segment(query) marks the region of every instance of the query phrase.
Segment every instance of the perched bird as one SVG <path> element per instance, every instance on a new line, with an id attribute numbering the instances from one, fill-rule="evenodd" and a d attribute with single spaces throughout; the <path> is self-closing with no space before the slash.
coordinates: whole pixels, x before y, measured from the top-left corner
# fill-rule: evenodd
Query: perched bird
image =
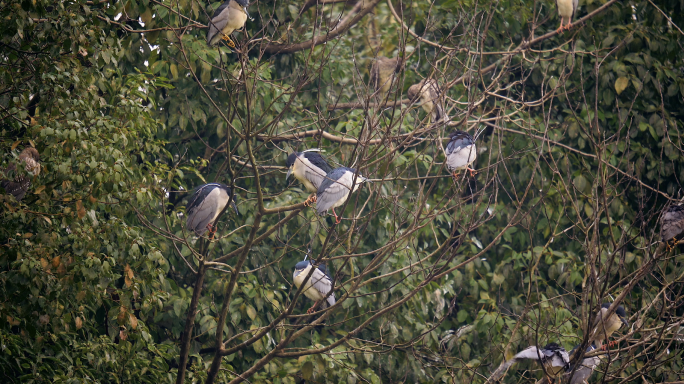
<path id="1" fill-rule="evenodd" d="M 216 46 L 221 39 L 226 40 L 229 47 L 236 48 L 234 43 L 229 36 L 233 31 L 243 28 L 248 17 L 247 8 L 249 4 L 249 0 L 228 0 L 216 9 L 209 23 L 209 30 L 207 34 L 207 44 L 210 46 Z"/>
<path id="2" fill-rule="evenodd" d="M 306 313 L 311 313 L 321 300 L 322 301 L 321 308 L 324 309 L 336 303 L 334 292 L 327 296 L 333 288 L 332 280 L 328 272 L 327 267 L 323 264 L 316 266 L 310 278 L 305 282 L 306 278 L 309 274 L 313 265 L 312 261 L 306 259 L 297 263 L 293 275 L 293 281 L 297 288 L 300 288 L 304 283 L 303 294 L 315 302 L 313 306 Z M 326 300 L 323 300 L 328 296 Z"/>
<path id="3" fill-rule="evenodd" d="M 0 182 L 0 186 L 4 188 L 6 192 L 14 196 L 17 201 L 21 201 L 28 191 L 30 184 L 30 178 L 25 175 L 15 175 L 13 180 L 2 179 Z M 33 176 L 37 176 L 40 172 L 41 168 L 39 161 L 40 157 L 39 153 L 34 147 L 26 147 L 18 156 L 19 161 L 24 164 L 26 172 Z M 17 169 L 16 164 L 11 164 L 3 170 L 6 177 L 9 172 L 16 173 Z"/>
<path id="4" fill-rule="evenodd" d="M 547 376 L 555 377 L 568 370 L 570 366 L 569 364 L 570 360 L 568 354 L 564 348 L 555 343 L 550 343 L 542 348 L 535 346 L 531 346 L 518 353 L 511 359 L 502 363 L 492 374 L 488 380 L 488 382 L 499 380 L 512 365 L 527 359 L 536 360 L 544 366 L 544 370 Z"/>
<path id="5" fill-rule="evenodd" d="M 230 197 L 231 193 L 231 188 L 223 184 L 217 183 L 211 183 L 199 186 L 192 196 L 186 208 L 187 219 L 186 223 L 186 227 L 190 230 L 194 231 L 197 236 L 201 236 L 209 229 L 211 239 L 217 229 L 212 225 L 214 222 L 230 203 L 238 215 L 239 213 L 235 204 L 236 196 L 231 201 Z"/>
<path id="6" fill-rule="evenodd" d="M 630 326 L 626 318 L 626 312 L 623 306 L 618 306 L 614 313 L 611 315 L 604 321 L 611 303 L 603 303 L 600 310 L 596 315 L 593 325 L 589 341 L 590 343 L 594 343 L 598 348 L 605 349 L 602 345 L 604 341 L 608 339 L 611 335 L 623 325 Z M 614 341 L 608 342 L 608 347 L 614 345 Z"/>
<path id="7" fill-rule="evenodd" d="M 417 102 L 427 113 L 431 115 L 431 122 L 435 123 L 440 121 L 446 117 L 441 96 L 440 88 L 435 80 L 422 80 L 422 81 L 409 87 L 407 94 L 409 98 L 412 102 Z"/>
<path id="8" fill-rule="evenodd" d="M 311 149 L 300 152 L 296 152 L 289 155 L 286 163 L 288 170 L 286 180 L 292 175 L 304 185 L 306 190 L 313 193 L 305 202 L 307 206 L 312 202 L 316 201 L 316 193 L 325 176 L 333 169 L 319 153 L 320 149 Z"/>
<path id="9" fill-rule="evenodd" d="M 378 98 L 383 102 L 385 101 L 391 89 L 392 85 L 396 82 L 397 76 L 403 67 L 405 61 L 401 58 L 389 58 L 378 56 L 371 68 L 370 73 L 370 83 L 375 91 Z"/>
<path id="10" fill-rule="evenodd" d="M 571 27 L 573 18 L 578 6 L 578 0 L 556 0 L 559 15 L 560 19 L 560 26 L 557 31 L 557 32 L 561 33 L 563 29 L 569 30 Z M 565 20 L 567 20 L 567 23 L 564 29 L 563 22 Z"/>
<path id="11" fill-rule="evenodd" d="M 671 248 L 671 241 L 672 239 L 675 245 L 684 232 L 684 208 L 680 205 L 671 205 L 662 215 L 660 220 L 661 230 L 661 240 L 667 244 L 668 248 Z"/>
<path id="12" fill-rule="evenodd" d="M 573 368 L 570 368 L 564 375 L 563 381 L 567 383 L 569 379 L 569 384 L 588 384 L 588 379 L 590 378 L 594 371 L 601 361 L 599 356 L 595 356 L 583 358 L 581 362 Z M 597 349 L 595 345 L 593 343 L 587 347 L 586 352 L 587 353 L 591 352 Z M 572 357 L 578 351 L 579 345 L 578 345 L 573 348 L 569 354 Z"/>
<path id="13" fill-rule="evenodd" d="M 350 194 L 358 189 L 362 183 L 368 180 L 359 174 L 356 175 L 356 183 L 352 185 L 357 171 L 354 169 L 343 167 L 339 167 L 328 173 L 318 188 L 316 201 L 318 214 L 321 215 L 327 210 L 332 209 L 336 219 L 336 223 L 339 224 L 341 220 L 337 215 L 334 209 L 344 204 Z"/>
<path id="14" fill-rule="evenodd" d="M 473 177 L 475 170 L 468 167 L 475 161 L 477 156 L 477 152 L 474 139 L 471 135 L 465 132 L 457 130 L 450 135 L 450 141 L 447 146 L 446 151 L 446 164 L 449 171 L 456 177 L 459 171 L 464 169 L 469 172 Z"/>

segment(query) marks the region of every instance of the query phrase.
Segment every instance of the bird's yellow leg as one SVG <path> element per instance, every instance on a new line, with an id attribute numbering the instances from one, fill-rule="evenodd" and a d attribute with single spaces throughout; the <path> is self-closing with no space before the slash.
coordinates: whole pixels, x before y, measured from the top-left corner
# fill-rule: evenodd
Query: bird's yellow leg
<path id="1" fill-rule="evenodd" d="M 312 194 L 304 201 L 304 205 L 308 207 L 311 207 L 314 202 L 316 202 L 316 194 Z"/>
<path id="2" fill-rule="evenodd" d="M 557 33 L 561 33 L 562 32 L 564 27 L 563 26 L 563 18 L 561 18 L 560 25 L 558 29 L 556 31 Z"/>
<path id="3" fill-rule="evenodd" d="M 228 46 L 232 48 L 235 48 L 235 44 L 234 43 L 230 38 L 228 35 L 224 34 L 222 38 L 225 42 L 226 41 Z"/>

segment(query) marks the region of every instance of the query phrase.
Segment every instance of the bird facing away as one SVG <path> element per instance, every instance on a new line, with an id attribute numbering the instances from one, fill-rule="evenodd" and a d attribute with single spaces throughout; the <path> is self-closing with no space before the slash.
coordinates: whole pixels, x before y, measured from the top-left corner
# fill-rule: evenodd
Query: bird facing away
<path id="1" fill-rule="evenodd" d="M 299 288 L 304 284 L 302 291 L 304 295 L 315 302 L 313 306 L 306 313 L 311 313 L 321 300 L 321 308 L 324 309 L 336 303 L 334 292 L 330 294 L 325 301 L 324 300 L 333 287 L 332 280 L 328 273 L 327 267 L 322 264 L 317 266 L 314 270 L 310 278 L 305 282 L 305 280 L 313 266 L 311 260 L 306 260 L 296 263 L 293 275 L 293 280 L 296 287 Z"/>
<path id="2" fill-rule="evenodd" d="M 381 103 L 384 103 L 394 83 L 396 83 L 397 76 L 403 67 L 404 63 L 403 59 L 399 58 L 390 58 L 378 56 L 371 68 L 370 73 L 370 83 Z"/>
<path id="3" fill-rule="evenodd" d="M 409 87 L 407 94 L 409 99 L 413 102 L 417 102 L 431 117 L 431 123 L 435 123 L 440 121 L 445 118 L 445 113 L 441 96 L 440 88 L 435 80 L 429 79 L 431 80 L 423 80 L 420 82 Z"/>
<path id="4" fill-rule="evenodd" d="M 623 306 L 618 306 L 614 313 L 604 321 L 611 303 L 603 303 L 595 318 L 592 329 L 592 331 L 589 342 L 594 344 L 599 348 L 606 349 L 602 347 L 603 341 L 607 340 L 611 335 L 623 325 L 630 326 L 626 318 L 626 312 Z M 608 342 L 608 347 L 614 345 L 614 341 Z"/>
<path id="5" fill-rule="evenodd" d="M 227 186 L 219 183 L 212 183 L 199 186 L 192 196 L 186 208 L 187 219 L 186 226 L 189 230 L 193 231 L 197 236 L 202 236 L 208 229 L 210 233 L 212 239 L 216 229 L 212 224 L 226 208 L 229 202 L 232 206 L 237 214 L 239 214 L 235 202 L 236 196 L 230 201 L 231 188 Z"/>
<path id="6" fill-rule="evenodd" d="M 21 201 L 28 191 L 30 186 L 30 178 L 26 175 L 16 175 L 13 180 L 2 179 L 0 185 L 4 188 L 6 192 L 14 196 L 17 201 Z M 40 173 L 41 167 L 39 162 L 40 158 L 39 152 L 34 147 L 26 147 L 18 156 L 19 161 L 24 164 L 26 172 L 32 176 L 36 176 Z M 4 171 L 6 177 L 8 172 L 16 172 L 17 170 L 16 164 L 10 164 Z"/>
<path id="7" fill-rule="evenodd" d="M 358 189 L 368 179 L 358 174 L 356 177 L 356 183 L 352 185 L 357 170 L 345 167 L 339 167 L 328 173 L 320 185 L 317 192 L 317 211 L 320 216 L 326 211 L 332 208 L 337 224 L 341 221 L 334 209 L 344 204 L 350 194 Z"/>
<path id="8" fill-rule="evenodd" d="M 229 36 L 234 31 L 243 28 L 249 15 L 246 9 L 249 4 L 249 0 L 228 0 L 216 9 L 209 23 L 209 30 L 207 34 L 207 43 L 210 47 L 217 45 L 221 39 L 226 40 L 229 47 L 235 48 L 235 45 Z"/>
<path id="9" fill-rule="evenodd" d="M 588 384 L 588 380 L 591 376 L 596 368 L 600 363 L 600 356 L 594 356 L 592 357 L 584 357 L 576 368 L 570 368 L 564 375 L 563 382 L 568 382 L 569 378 L 569 384 Z M 594 344 L 587 346 L 586 353 L 596 350 L 596 346 Z M 569 354 L 572 357 L 578 350 L 579 344 L 573 348 Z"/>
<path id="10" fill-rule="evenodd" d="M 667 243 L 668 248 L 670 248 L 670 240 L 674 240 L 675 245 L 684 232 L 684 208 L 679 205 L 672 205 L 663 213 L 660 220 L 661 230 L 661 238 L 663 242 Z"/>
<path id="11" fill-rule="evenodd" d="M 524 360 L 529 359 L 540 362 L 544 367 L 545 373 L 552 377 L 557 377 L 561 372 L 569 370 L 569 364 L 570 360 L 568 354 L 564 348 L 555 343 L 550 343 L 542 348 L 535 346 L 531 346 L 518 353 L 511 359 L 502 363 L 492 374 L 488 380 L 488 382 L 499 380 L 512 365 Z"/>
<path id="12" fill-rule="evenodd" d="M 557 31 L 559 33 L 563 31 L 563 29 L 569 30 L 572 25 L 572 20 L 577 9 L 578 5 L 578 0 L 556 0 L 559 15 L 560 19 L 560 25 Z M 567 20 L 567 23 L 565 27 L 563 25 L 563 20 Z"/>
<path id="13" fill-rule="evenodd" d="M 324 178 L 333 169 L 319 153 L 319 149 L 311 149 L 300 152 L 296 152 L 289 155 L 286 163 L 288 170 L 286 180 L 292 175 L 304 185 L 307 191 L 314 193 L 304 202 L 307 206 L 312 202 L 316 201 L 316 193 Z"/>
<path id="14" fill-rule="evenodd" d="M 457 130 L 450 135 L 450 141 L 446 148 L 446 164 L 449 171 L 456 177 L 457 177 L 460 170 L 466 170 L 473 176 L 476 171 L 468 167 L 476 160 L 477 152 L 474 139 L 471 135 L 465 132 Z"/>

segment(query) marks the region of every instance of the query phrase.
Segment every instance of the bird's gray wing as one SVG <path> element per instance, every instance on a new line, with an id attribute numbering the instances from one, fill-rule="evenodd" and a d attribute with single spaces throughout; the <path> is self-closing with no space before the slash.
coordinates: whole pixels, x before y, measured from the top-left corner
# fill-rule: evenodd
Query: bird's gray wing
<path id="1" fill-rule="evenodd" d="M 305 164 L 304 166 L 305 168 L 305 178 L 310 181 L 313 185 L 317 187 L 321 185 L 325 177 L 325 174 L 322 174 L 315 169 Z"/>
<path id="2" fill-rule="evenodd" d="M 531 346 L 515 355 L 512 359 L 503 362 L 490 376 L 487 382 L 497 381 L 501 379 L 512 365 L 524 359 L 530 359 L 539 360 L 539 356 L 544 356 L 544 354 L 540 352 L 536 346 Z"/>
<path id="3" fill-rule="evenodd" d="M 583 359 L 581 365 L 573 372 L 566 374 L 566 380 L 572 376 L 570 380 L 569 384 L 586 384 L 591 376 L 593 372 L 600 363 L 600 359 L 598 356 L 596 356 Z"/>
<path id="4" fill-rule="evenodd" d="M 347 177 L 346 174 L 337 180 L 333 179 L 334 171 L 324 178 L 317 193 L 316 207 L 319 215 L 331 208 L 335 203 L 351 192 L 350 186 L 348 186 L 346 181 Z"/>
<path id="5" fill-rule="evenodd" d="M 230 13 L 231 12 L 229 6 L 230 1 L 226 1 L 216 10 L 210 21 L 209 26 L 209 30 L 207 34 L 207 43 L 211 44 L 212 39 L 225 27 L 228 22 Z"/>
<path id="6" fill-rule="evenodd" d="M 209 224 L 216 213 L 217 205 L 209 203 L 206 199 L 187 213 L 188 217 L 186 224 L 189 229 L 195 232 L 196 236 L 200 236 L 207 231 L 207 225 Z"/>
<path id="7" fill-rule="evenodd" d="M 320 270 L 317 267 L 312 274 L 311 279 L 312 287 L 318 291 L 325 297 L 332 289 L 332 282 L 329 277 Z M 322 308 L 326 308 L 335 304 L 335 297 L 333 292 L 327 299 L 327 306 L 323 305 Z"/>
<path id="8" fill-rule="evenodd" d="M 666 241 L 676 237 L 680 235 L 684 230 L 684 210 L 680 210 L 678 206 L 677 209 L 670 209 L 664 213 L 661 219 L 661 237 L 662 241 Z"/>

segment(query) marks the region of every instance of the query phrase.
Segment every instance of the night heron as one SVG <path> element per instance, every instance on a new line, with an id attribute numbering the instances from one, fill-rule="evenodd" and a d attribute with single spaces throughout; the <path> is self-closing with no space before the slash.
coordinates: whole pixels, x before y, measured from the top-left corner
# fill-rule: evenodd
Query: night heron
<path id="1" fill-rule="evenodd" d="M 0 185 L 4 188 L 6 192 L 14 196 L 17 201 L 21 201 L 28 191 L 30 186 L 30 177 L 26 175 L 18 174 L 16 164 L 12 163 L 3 172 L 5 177 L 12 172 L 14 175 L 12 180 L 2 178 Z M 40 173 L 41 167 L 39 162 L 40 158 L 39 152 L 34 147 L 26 147 L 18 156 L 19 161 L 24 164 L 24 167 L 27 173 L 32 176 L 36 176 Z"/>
<path id="2" fill-rule="evenodd" d="M 431 117 L 431 123 L 439 122 L 445 118 L 445 113 L 441 96 L 440 88 L 435 80 L 429 79 L 431 80 L 423 80 L 420 82 L 409 87 L 407 94 L 409 99 L 413 102 L 417 102 Z"/>
<path id="3" fill-rule="evenodd" d="M 335 208 L 343 205 L 350 194 L 358 189 L 367 179 L 359 174 L 355 169 L 344 167 L 339 167 L 328 173 L 319 187 L 317 193 L 317 200 L 316 205 L 318 214 L 320 215 L 332 208 L 337 223 L 338 225 L 341 221 L 335 211 Z M 354 184 L 354 178 L 356 178 L 356 182 Z"/>
<path id="4" fill-rule="evenodd" d="M 300 152 L 296 152 L 289 155 L 287 162 L 288 171 L 286 177 L 286 181 L 291 174 L 304 185 L 307 191 L 313 194 L 304 202 L 307 206 L 311 203 L 316 201 L 316 193 L 326 175 L 333 169 L 319 153 L 320 149 L 311 149 Z"/>
<path id="5" fill-rule="evenodd" d="M 240 214 L 235 203 L 236 197 L 235 195 L 231 201 L 230 197 L 231 193 L 231 188 L 223 184 L 217 183 L 211 183 L 199 186 L 192 196 L 186 208 L 187 219 L 186 224 L 187 228 L 192 231 L 198 236 L 202 236 L 208 229 L 210 232 L 210 238 L 213 238 L 216 228 L 213 224 L 219 216 L 227 207 L 230 202 L 236 214 Z"/>
<path id="6" fill-rule="evenodd" d="M 563 31 L 563 29 L 569 30 L 571 28 L 573 16 L 575 15 L 578 5 L 578 0 L 556 0 L 559 15 L 560 19 L 560 26 L 557 31 L 559 33 Z M 567 23 L 565 27 L 563 25 L 563 20 L 567 20 Z"/>
<path id="7" fill-rule="evenodd" d="M 324 309 L 336 303 L 334 292 L 330 293 L 333 288 L 333 283 L 326 266 L 322 264 L 316 266 L 309 279 L 306 278 L 314 267 L 312 261 L 306 259 L 297 263 L 293 275 L 293 280 L 296 287 L 299 288 L 304 284 L 304 288 L 302 288 L 302 293 L 316 303 L 306 312 L 311 313 L 322 300 L 321 309 Z"/>
<path id="8" fill-rule="evenodd" d="M 680 205 L 670 205 L 663 213 L 660 219 L 661 231 L 661 239 L 667 246 L 669 250 L 672 246 L 671 243 L 676 244 L 684 232 L 684 208 Z"/>
<path id="9" fill-rule="evenodd" d="M 630 326 L 626 318 L 626 312 L 623 306 L 618 306 L 614 312 L 614 313 L 607 317 L 608 311 L 611 305 L 610 303 L 603 303 L 595 318 L 592 329 L 589 341 L 590 343 L 594 343 L 599 349 L 605 349 L 605 346 L 602 346 L 603 342 L 609 339 L 609 337 L 623 325 Z M 614 345 L 615 341 L 609 341 L 608 347 Z"/>
<path id="10" fill-rule="evenodd" d="M 383 102 L 385 101 L 393 85 L 396 81 L 398 74 L 404 66 L 404 60 L 398 57 L 390 59 L 386 57 L 378 56 L 371 67 L 370 74 L 370 83 L 377 97 Z"/>
<path id="11" fill-rule="evenodd" d="M 448 170 L 456 177 L 460 170 L 467 170 L 472 177 L 476 171 L 468 167 L 477 159 L 477 151 L 474 139 L 471 135 L 463 131 L 458 130 L 450 134 L 450 140 L 446 148 L 446 165 Z"/>
<path id="12" fill-rule="evenodd" d="M 568 370 L 570 366 L 569 364 L 570 360 L 568 354 L 564 348 L 555 343 L 550 343 L 541 348 L 535 346 L 531 346 L 518 353 L 511 359 L 502 363 L 492 374 L 487 381 L 489 382 L 499 380 L 512 365 L 525 360 L 534 360 L 540 362 L 544 367 L 545 374 L 553 378 L 557 377 L 563 372 Z"/>
<path id="13" fill-rule="evenodd" d="M 249 0 L 228 0 L 216 9 L 209 23 L 209 29 L 207 35 L 207 44 L 210 46 L 216 46 L 221 39 L 226 40 L 229 47 L 235 48 L 235 45 L 230 38 L 230 34 L 234 31 L 243 28 L 248 17 L 247 8 L 249 4 Z"/>

